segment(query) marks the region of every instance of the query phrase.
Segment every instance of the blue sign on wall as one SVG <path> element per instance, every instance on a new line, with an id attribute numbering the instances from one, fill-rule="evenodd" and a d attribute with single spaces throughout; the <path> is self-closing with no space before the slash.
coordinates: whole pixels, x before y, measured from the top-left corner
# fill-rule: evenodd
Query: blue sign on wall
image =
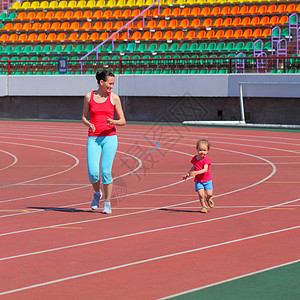
<path id="1" fill-rule="evenodd" d="M 58 59 L 58 70 L 60 74 L 64 74 L 67 73 L 67 59 L 63 58 L 59 58 L 61 59 Z"/>

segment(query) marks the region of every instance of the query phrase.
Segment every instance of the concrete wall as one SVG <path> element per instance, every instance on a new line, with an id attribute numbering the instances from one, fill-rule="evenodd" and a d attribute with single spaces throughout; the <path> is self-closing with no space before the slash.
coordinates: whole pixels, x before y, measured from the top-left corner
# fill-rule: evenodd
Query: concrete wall
<path id="1" fill-rule="evenodd" d="M 217 75 L 213 74 L 201 75 L 117 75 L 114 92 L 121 96 L 126 117 L 128 121 L 179 122 L 187 120 L 240 120 L 239 87 L 242 82 L 246 117 L 246 121 L 256 123 L 293 124 L 300 124 L 300 75 L 296 74 L 227 74 Z M 76 120 L 81 118 L 83 97 L 86 92 L 97 89 L 97 83 L 94 75 L 72 75 L 29 76 L 0 76 L 0 118 L 30 118 L 53 119 L 71 119 Z"/>

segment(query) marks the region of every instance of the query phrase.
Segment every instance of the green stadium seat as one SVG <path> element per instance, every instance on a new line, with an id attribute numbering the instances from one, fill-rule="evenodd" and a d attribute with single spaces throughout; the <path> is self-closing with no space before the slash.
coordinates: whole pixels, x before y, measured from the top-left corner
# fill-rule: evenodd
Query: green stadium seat
<path id="1" fill-rule="evenodd" d="M 4 48 L 1 44 L 0 46 L 0 53 L 3 53 L 4 49 Z"/>
<path id="2" fill-rule="evenodd" d="M 179 50 L 179 44 L 178 43 L 175 43 L 171 44 L 171 45 L 169 49 L 170 52 L 178 52 Z"/>
<path id="3" fill-rule="evenodd" d="M 45 45 L 41 51 L 41 53 L 46 54 L 51 54 L 52 52 L 52 50 L 51 45 Z"/>
<path id="4" fill-rule="evenodd" d="M 139 44 L 139 45 L 136 51 L 137 52 L 142 53 L 146 51 L 147 51 L 147 44 L 143 43 Z"/>
<path id="5" fill-rule="evenodd" d="M 169 45 L 166 43 L 162 43 L 157 50 L 157 52 L 161 53 L 168 52 L 169 48 Z"/>
<path id="6" fill-rule="evenodd" d="M 9 57 L 5 56 L 4 55 L 1 59 L 1 61 L 9 61 Z"/>
<path id="7" fill-rule="evenodd" d="M 146 52 L 157 52 L 158 48 L 157 44 L 156 43 L 152 43 L 153 44 L 150 44 L 147 50 L 144 51 Z"/>
<path id="8" fill-rule="evenodd" d="M 183 43 L 179 49 L 178 50 L 178 51 L 183 52 L 188 52 L 190 48 L 190 45 L 187 43 Z M 170 51 L 172 47 L 172 46 L 171 44 Z"/>
<path id="9" fill-rule="evenodd" d="M 230 42 L 226 45 L 225 50 L 226 51 L 231 52 L 229 51 L 234 51 L 235 45 L 235 43 L 234 42 Z"/>
<path id="10" fill-rule="evenodd" d="M 20 61 L 28 61 L 29 59 L 30 58 L 26 56 L 22 56 L 20 59 Z"/>
<path id="11" fill-rule="evenodd" d="M 14 48 L 13 52 L 11 53 L 16 54 L 21 54 L 23 51 L 23 47 L 20 45 L 16 45 Z"/>
<path id="12" fill-rule="evenodd" d="M 243 51 L 245 47 L 244 44 L 244 42 L 238 42 L 235 46 L 234 50 L 237 52 Z"/>
<path id="13" fill-rule="evenodd" d="M 3 51 L 4 54 L 12 54 L 14 49 L 12 45 L 7 45 Z"/>
<path id="14" fill-rule="evenodd" d="M 32 53 L 36 54 L 40 54 L 42 51 L 42 46 L 41 45 L 37 45 L 33 47 L 35 48 L 32 49 Z"/>
<path id="15" fill-rule="evenodd" d="M 82 44 L 78 44 L 78 46 L 77 44 L 74 50 L 74 53 L 78 53 L 79 54 L 80 53 L 84 53 L 84 46 Z"/>
<path id="16" fill-rule="evenodd" d="M 4 12 L 0 14 L 0 21 L 5 21 L 7 18 L 7 13 Z"/>
<path id="17" fill-rule="evenodd" d="M 216 51 L 221 52 L 225 51 L 225 43 L 223 42 L 221 42 L 217 44 Z"/>
<path id="18" fill-rule="evenodd" d="M 10 13 L 7 17 L 7 20 L 12 21 L 17 17 L 17 13 L 13 12 L 14 13 Z"/>
<path id="19" fill-rule="evenodd" d="M 120 44 L 112 51 L 115 53 L 121 53 L 125 52 L 127 48 L 126 44 Z"/>
<path id="20" fill-rule="evenodd" d="M 136 50 L 136 43 L 128 43 L 126 50 L 127 51 L 131 52 L 135 52 Z"/>
<path id="21" fill-rule="evenodd" d="M 198 48 L 197 50 L 201 52 L 206 50 L 207 48 L 207 43 L 201 43 Z"/>
<path id="22" fill-rule="evenodd" d="M 88 53 L 89 52 L 93 50 L 94 48 L 95 47 L 91 44 L 90 44 L 86 46 L 84 50 L 84 52 Z"/>
<path id="23" fill-rule="evenodd" d="M 66 46 L 62 51 L 62 53 L 66 54 L 65 53 L 69 54 L 70 53 L 74 53 L 74 46 L 72 45 L 66 45 Z"/>
<path id="24" fill-rule="evenodd" d="M 244 49 L 246 51 L 253 51 L 253 42 L 247 42 Z"/>
<path id="25" fill-rule="evenodd" d="M 32 56 L 30 59 L 30 61 L 33 61 L 38 60 L 40 59 L 36 56 Z"/>
<path id="26" fill-rule="evenodd" d="M 61 45 L 56 45 L 52 52 L 54 54 L 61 54 L 63 50 L 63 46 Z"/>
<path id="27" fill-rule="evenodd" d="M 23 50 L 23 53 L 26 54 L 31 54 L 33 51 L 33 49 L 31 45 L 26 45 Z"/>
<path id="28" fill-rule="evenodd" d="M 215 52 L 216 50 L 216 46 L 217 48 L 216 43 L 211 43 L 209 44 L 208 44 L 207 48 L 202 50 L 202 51 Z"/>

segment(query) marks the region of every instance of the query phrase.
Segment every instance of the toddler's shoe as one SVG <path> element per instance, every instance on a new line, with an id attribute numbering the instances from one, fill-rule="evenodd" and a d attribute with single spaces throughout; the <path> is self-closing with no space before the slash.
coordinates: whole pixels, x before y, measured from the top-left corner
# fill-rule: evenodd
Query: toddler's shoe
<path id="1" fill-rule="evenodd" d="M 201 211 L 199 212 L 203 213 L 207 213 L 207 208 L 206 207 L 202 207 Z"/>
<path id="2" fill-rule="evenodd" d="M 212 208 L 214 207 L 214 200 L 213 202 L 212 198 L 208 199 L 206 197 L 206 201 L 209 207 Z"/>
<path id="3" fill-rule="evenodd" d="M 111 206 L 110 202 L 106 202 L 105 200 L 104 204 L 104 208 L 102 212 L 104 214 L 111 214 L 112 213 Z"/>
<path id="4" fill-rule="evenodd" d="M 101 199 L 102 195 L 102 193 L 100 189 L 99 193 L 94 193 L 94 197 L 91 203 L 91 209 L 95 210 L 99 208 L 99 200 Z"/>

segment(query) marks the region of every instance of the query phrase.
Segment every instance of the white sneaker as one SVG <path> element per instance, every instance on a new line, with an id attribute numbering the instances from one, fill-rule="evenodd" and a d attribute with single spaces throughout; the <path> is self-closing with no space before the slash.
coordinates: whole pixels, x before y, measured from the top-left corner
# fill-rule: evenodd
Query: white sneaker
<path id="1" fill-rule="evenodd" d="M 104 208 L 102 212 L 104 214 L 111 214 L 112 213 L 111 206 L 110 202 L 106 202 L 105 200 L 104 204 Z"/>
<path id="2" fill-rule="evenodd" d="M 94 193 L 94 197 L 92 202 L 91 203 L 91 209 L 95 210 L 99 208 L 99 200 L 101 199 L 102 195 L 102 193 L 100 189 L 99 193 Z"/>

